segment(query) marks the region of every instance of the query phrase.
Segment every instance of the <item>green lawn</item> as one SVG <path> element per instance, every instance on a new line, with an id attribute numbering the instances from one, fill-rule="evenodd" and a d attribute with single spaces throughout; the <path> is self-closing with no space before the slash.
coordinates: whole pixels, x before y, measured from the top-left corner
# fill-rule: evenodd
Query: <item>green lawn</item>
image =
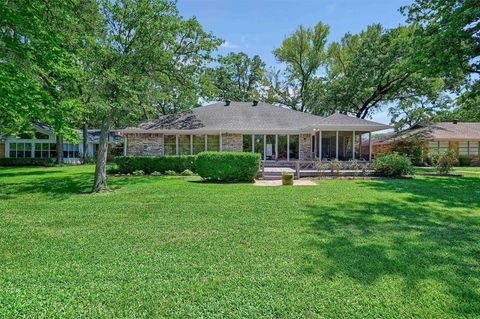
<path id="1" fill-rule="evenodd" d="M 480 166 L 469 166 L 467 167 L 455 167 L 452 169 L 452 173 L 461 174 L 480 174 Z M 418 173 L 424 173 L 426 172 L 431 173 L 436 171 L 435 167 L 416 167 L 417 174 Z"/>
<path id="2" fill-rule="evenodd" d="M 107 317 L 166 317 L 333 318 L 439 318 L 480 317 L 480 175 L 469 175 L 462 178 L 434 177 L 418 177 L 412 180 L 326 180 L 313 187 L 258 187 L 248 184 L 203 184 L 193 177 L 110 177 L 113 192 L 93 195 L 87 193 L 91 186 L 93 167 L 0 168 L 0 317 L 98 318 Z"/>

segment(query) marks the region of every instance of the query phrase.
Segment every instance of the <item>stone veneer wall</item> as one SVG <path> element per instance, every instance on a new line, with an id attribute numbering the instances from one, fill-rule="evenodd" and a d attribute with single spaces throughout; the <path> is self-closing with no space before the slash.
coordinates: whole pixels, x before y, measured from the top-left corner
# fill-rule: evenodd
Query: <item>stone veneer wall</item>
<path id="1" fill-rule="evenodd" d="M 163 134 L 149 133 L 139 133 L 135 134 L 127 134 L 127 155 L 164 155 L 163 140 Z"/>
<path id="2" fill-rule="evenodd" d="M 299 144 L 300 142 L 299 149 L 299 159 L 302 160 L 312 160 L 311 134 L 301 134 Z"/>
<path id="3" fill-rule="evenodd" d="M 240 134 L 233 134 L 223 133 L 222 136 L 222 151 L 237 151 L 241 152 L 243 149 L 243 142 L 242 135 Z"/>

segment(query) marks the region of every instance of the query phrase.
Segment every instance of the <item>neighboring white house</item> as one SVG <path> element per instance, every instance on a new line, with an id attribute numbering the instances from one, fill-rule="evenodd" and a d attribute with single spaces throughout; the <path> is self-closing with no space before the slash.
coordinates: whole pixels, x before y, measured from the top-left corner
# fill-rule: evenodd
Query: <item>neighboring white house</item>
<path id="1" fill-rule="evenodd" d="M 34 138 L 26 138 L 10 136 L 2 138 L 0 142 L 0 157 L 13 158 L 57 158 L 57 152 L 56 136 L 51 126 L 44 123 L 34 123 L 33 126 L 35 131 Z M 83 142 L 73 143 L 65 141 L 63 145 L 63 151 L 64 163 L 80 163 L 83 153 Z M 88 156 L 95 156 L 98 145 L 100 132 L 97 130 L 88 130 L 88 144 L 87 152 Z M 111 132 L 109 145 L 120 143 L 121 137 L 112 133 Z M 81 142 L 82 132 L 78 131 Z"/>

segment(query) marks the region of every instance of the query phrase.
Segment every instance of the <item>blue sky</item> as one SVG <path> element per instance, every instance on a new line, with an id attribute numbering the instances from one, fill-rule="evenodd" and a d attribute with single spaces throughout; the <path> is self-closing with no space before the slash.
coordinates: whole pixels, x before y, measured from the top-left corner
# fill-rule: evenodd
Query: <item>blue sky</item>
<path id="1" fill-rule="evenodd" d="M 280 45 L 284 38 L 294 32 L 299 25 L 312 26 L 321 21 L 330 26 L 329 42 L 339 40 L 346 32 L 355 33 L 365 29 L 367 25 L 374 23 L 380 23 L 385 27 L 395 27 L 403 23 L 405 19 L 398 10 L 402 6 L 408 4 L 413 0 L 285 0 L 178 0 L 178 7 L 182 15 L 187 18 L 196 16 L 206 31 L 210 31 L 226 41 L 219 50 L 220 54 L 242 51 L 250 55 L 258 54 L 270 67 L 278 65 L 271 51 Z M 390 122 L 386 110 L 373 116 L 373 119 L 385 123 Z"/>

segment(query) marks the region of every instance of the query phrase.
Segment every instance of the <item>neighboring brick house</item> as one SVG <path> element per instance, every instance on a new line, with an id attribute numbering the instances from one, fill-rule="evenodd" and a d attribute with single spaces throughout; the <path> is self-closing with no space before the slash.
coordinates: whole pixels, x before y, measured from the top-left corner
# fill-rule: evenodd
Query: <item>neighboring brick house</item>
<path id="1" fill-rule="evenodd" d="M 226 101 L 192 109 L 185 112 L 163 116 L 157 119 L 142 123 L 137 127 L 131 127 L 119 131 L 124 137 L 124 155 L 165 155 L 196 154 L 204 150 L 218 151 L 259 152 L 264 160 L 271 161 L 286 161 L 322 159 L 330 159 L 349 160 L 353 158 L 367 161 L 371 159 L 370 142 L 371 132 L 382 130 L 390 127 L 386 125 L 337 113 L 327 117 L 321 117 L 265 103 L 251 102 L 234 102 Z"/>
<path id="2" fill-rule="evenodd" d="M 476 122 L 464 122 L 452 121 L 450 122 L 442 122 L 426 125 L 419 125 L 407 130 L 399 132 L 388 133 L 372 140 L 372 150 L 374 155 L 381 153 L 390 152 L 395 142 L 404 139 L 415 136 L 424 141 L 423 149 L 424 153 L 424 157 L 430 157 L 443 151 L 450 149 L 454 150 L 459 155 L 472 157 L 472 164 L 476 165 L 480 165 L 480 123 Z"/>

